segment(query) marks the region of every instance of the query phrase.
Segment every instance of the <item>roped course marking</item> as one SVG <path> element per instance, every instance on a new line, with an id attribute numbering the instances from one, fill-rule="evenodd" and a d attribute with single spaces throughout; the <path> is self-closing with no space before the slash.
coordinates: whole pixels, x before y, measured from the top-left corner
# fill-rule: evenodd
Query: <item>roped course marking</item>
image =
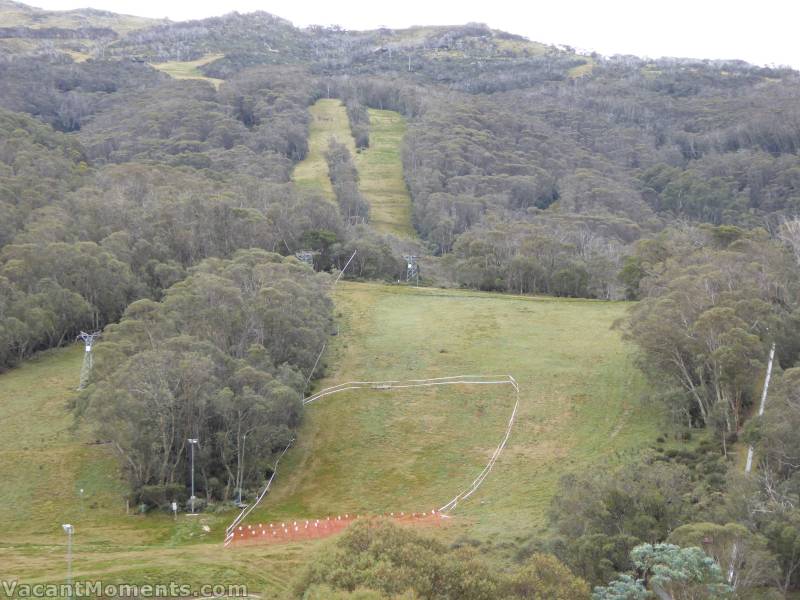
<path id="1" fill-rule="evenodd" d="M 511 385 L 515 391 L 515 403 L 504 435 L 485 467 L 469 486 L 436 511 L 445 517 L 458 506 L 458 503 L 467 499 L 480 487 L 493 468 L 509 439 L 518 410 L 520 387 L 512 375 L 493 376 L 465 375 L 445 377 L 423 379 L 376 381 L 351 381 L 326 388 L 304 399 L 302 403 L 306 406 L 324 397 L 349 390 L 361 389 L 386 390 L 449 385 Z M 226 530 L 225 548 L 233 542 L 237 526 L 256 508 L 269 491 L 276 475 L 278 464 L 293 443 L 293 438 L 277 458 L 272 474 L 252 504 L 243 509 Z"/>

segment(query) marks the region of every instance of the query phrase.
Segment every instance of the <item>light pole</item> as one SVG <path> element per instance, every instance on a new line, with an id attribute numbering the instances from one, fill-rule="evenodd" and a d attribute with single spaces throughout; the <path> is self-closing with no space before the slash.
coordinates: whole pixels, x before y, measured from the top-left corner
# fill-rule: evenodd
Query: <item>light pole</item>
<path id="1" fill-rule="evenodd" d="M 62 524 L 62 528 L 67 535 L 67 578 L 66 580 L 68 593 L 72 596 L 72 536 L 74 532 L 74 527 L 70 524 Z"/>
<path id="2" fill-rule="evenodd" d="M 195 445 L 199 442 L 198 438 L 188 438 L 191 448 L 191 487 L 190 508 L 191 514 L 194 514 L 195 500 L 194 471 L 194 449 Z"/>

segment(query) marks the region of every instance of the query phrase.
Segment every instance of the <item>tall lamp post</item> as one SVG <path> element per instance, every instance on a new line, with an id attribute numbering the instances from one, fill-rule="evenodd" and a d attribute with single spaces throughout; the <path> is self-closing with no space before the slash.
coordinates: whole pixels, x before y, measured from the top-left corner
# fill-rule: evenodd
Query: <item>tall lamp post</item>
<path id="1" fill-rule="evenodd" d="M 194 507 L 195 509 L 195 500 L 194 469 L 194 449 L 196 444 L 198 444 L 199 440 L 198 438 L 188 438 L 191 448 L 191 487 L 190 508 L 191 514 L 195 514 Z"/>
<path id="2" fill-rule="evenodd" d="M 69 594 L 72 595 L 72 538 L 74 531 L 73 525 L 69 524 L 62 524 L 62 527 L 67 536 L 67 577 L 66 581 Z"/>

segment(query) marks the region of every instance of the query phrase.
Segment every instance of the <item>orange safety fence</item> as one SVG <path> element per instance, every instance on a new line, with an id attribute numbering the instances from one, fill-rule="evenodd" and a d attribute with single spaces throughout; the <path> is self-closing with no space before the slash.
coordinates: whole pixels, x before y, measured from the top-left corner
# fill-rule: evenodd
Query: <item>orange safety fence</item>
<path id="1" fill-rule="evenodd" d="M 491 376 L 469 375 L 452 376 L 425 379 L 374 381 L 351 381 L 326 388 L 303 400 L 304 406 L 330 395 L 356 389 L 386 390 L 447 385 L 511 385 L 515 392 L 515 402 L 503 437 L 483 469 L 467 488 L 461 491 L 442 507 L 429 513 L 410 513 L 415 514 L 433 516 L 437 523 L 449 513 L 455 510 L 459 503 L 464 501 L 474 494 L 491 472 L 508 442 L 520 403 L 520 387 L 512 375 Z M 293 439 L 278 456 L 270 478 L 253 503 L 245 507 L 227 528 L 224 546 L 249 540 L 269 541 L 290 541 L 323 537 L 341 530 L 356 518 L 345 515 L 344 520 L 340 514 L 334 519 L 330 517 L 324 519 L 277 524 L 242 525 L 244 521 L 259 504 L 269 491 L 277 472 L 278 463 L 292 444 Z"/>
<path id="2" fill-rule="evenodd" d="M 323 538 L 341 532 L 357 519 L 366 518 L 372 515 L 359 515 L 346 514 L 316 519 L 288 520 L 254 524 L 241 524 L 234 530 L 230 540 L 230 545 L 249 544 L 273 544 L 286 543 Z M 435 509 L 428 512 L 396 513 L 388 513 L 380 516 L 391 519 L 401 524 L 416 525 L 429 525 L 440 526 L 443 520 L 449 518 Z"/>

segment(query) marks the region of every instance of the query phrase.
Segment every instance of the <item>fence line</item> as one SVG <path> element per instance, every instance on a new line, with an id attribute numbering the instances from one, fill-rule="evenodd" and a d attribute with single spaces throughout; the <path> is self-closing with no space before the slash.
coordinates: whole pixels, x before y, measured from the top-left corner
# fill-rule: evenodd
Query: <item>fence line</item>
<path id="1" fill-rule="evenodd" d="M 328 342 L 324 342 L 320 351 L 318 354 L 314 364 L 306 380 L 305 385 L 303 391 L 303 395 L 305 392 L 308 387 L 312 377 L 325 350 Z"/>
<path id="2" fill-rule="evenodd" d="M 439 512 L 446 513 L 450 512 L 456 508 L 459 502 L 467 499 L 477 490 L 486 478 L 492 469 L 506 445 L 510 436 L 516 416 L 519 404 L 519 387 L 513 376 L 508 375 L 511 384 L 515 390 L 515 403 L 503 439 L 497 447 L 484 469 L 468 488 L 456 496 L 446 504 L 439 509 Z"/>
<path id="3" fill-rule="evenodd" d="M 363 389 L 383 390 L 450 385 L 480 385 L 503 384 L 511 384 L 506 375 L 506 379 L 492 380 L 464 379 L 446 378 L 440 378 L 429 380 L 411 380 L 407 383 L 397 381 L 348 382 L 322 390 L 316 394 L 304 399 L 303 404 L 307 405 L 321 398 L 337 393 L 350 390 Z M 472 377 L 476 378 L 480 376 L 455 376 L 458 377 Z M 442 379 L 451 379 L 448 381 L 442 381 Z"/>
<path id="4" fill-rule="evenodd" d="M 358 389 L 388 390 L 447 385 L 511 385 L 515 392 L 515 402 L 503 437 L 484 468 L 468 487 L 438 510 L 445 515 L 455 509 L 459 502 L 466 500 L 480 487 L 491 471 L 508 442 L 518 412 L 520 388 L 514 377 L 510 375 L 498 376 L 457 375 L 451 376 L 425 379 L 370 381 L 357 381 L 347 382 L 326 388 L 302 401 L 307 405 L 319 399 L 341 392 Z M 293 439 L 284 449 L 276 461 L 272 475 L 253 503 L 244 509 L 240 513 L 226 530 L 225 546 L 230 545 L 234 539 L 235 529 L 258 505 L 269 491 L 277 472 L 278 463 L 294 441 Z"/>
<path id="5" fill-rule="evenodd" d="M 515 403 L 504 436 L 485 467 L 467 488 L 439 509 L 440 512 L 447 513 L 455 509 L 459 502 L 467 499 L 479 488 L 491 471 L 508 442 L 518 409 L 519 403 L 519 386 L 512 375 L 498 376 L 463 375 L 401 381 L 397 380 L 373 381 L 357 381 L 347 382 L 326 388 L 304 400 L 304 406 L 322 398 L 340 392 L 357 389 L 368 389 L 383 390 L 446 385 L 474 385 L 511 384 L 515 391 Z"/>
<path id="6" fill-rule="evenodd" d="M 233 539 L 235 528 L 239 523 L 243 521 L 261 501 L 268 492 L 277 473 L 278 464 L 295 440 L 293 438 L 286 446 L 278 457 L 274 465 L 273 471 L 265 486 L 258 495 L 252 504 L 244 508 L 234 520 L 226 529 L 226 536 L 224 544 L 227 547 Z"/>
<path id="7" fill-rule="evenodd" d="M 288 520 L 244 525 L 237 526 L 231 537 L 231 543 L 262 543 L 271 544 L 293 542 L 324 538 L 342 531 L 361 517 L 357 514 L 346 514 L 335 516 L 329 516 L 317 519 Z M 440 526 L 445 517 L 433 509 L 429 512 L 413 513 L 385 513 L 383 517 L 392 519 L 396 522 Z"/>

